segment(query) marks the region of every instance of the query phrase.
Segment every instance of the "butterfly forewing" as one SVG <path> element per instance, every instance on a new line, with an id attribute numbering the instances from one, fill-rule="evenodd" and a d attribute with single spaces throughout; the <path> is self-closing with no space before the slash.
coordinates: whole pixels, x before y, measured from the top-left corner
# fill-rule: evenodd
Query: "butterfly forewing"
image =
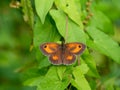
<path id="1" fill-rule="evenodd" d="M 85 47 L 85 45 L 81 43 L 76 42 L 74 43 L 69 43 L 65 44 L 65 46 L 67 50 L 68 51 L 73 54 L 79 55 L 80 54 L 84 51 Z"/>
<path id="2" fill-rule="evenodd" d="M 41 45 L 40 48 L 42 52 L 46 55 L 50 55 L 58 51 L 58 50 L 61 45 L 60 45 L 56 43 L 45 43 Z"/>

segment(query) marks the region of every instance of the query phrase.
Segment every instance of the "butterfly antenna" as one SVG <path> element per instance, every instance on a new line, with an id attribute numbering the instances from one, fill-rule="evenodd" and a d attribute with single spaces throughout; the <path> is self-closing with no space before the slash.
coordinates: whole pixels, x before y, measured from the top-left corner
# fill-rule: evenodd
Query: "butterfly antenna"
<path id="1" fill-rule="evenodd" d="M 63 43 L 65 43 L 67 39 L 68 29 L 68 16 L 66 14 L 66 22 L 65 33 L 65 42 Z"/>

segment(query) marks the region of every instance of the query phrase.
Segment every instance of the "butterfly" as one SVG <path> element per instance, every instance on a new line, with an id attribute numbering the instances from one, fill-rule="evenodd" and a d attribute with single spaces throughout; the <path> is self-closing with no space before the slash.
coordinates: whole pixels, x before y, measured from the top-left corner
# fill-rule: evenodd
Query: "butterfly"
<path id="1" fill-rule="evenodd" d="M 43 54 L 48 56 L 50 61 L 53 65 L 61 65 L 61 64 L 65 65 L 69 65 L 75 62 L 76 58 L 76 55 L 79 55 L 85 50 L 86 46 L 82 43 L 75 42 L 71 43 L 68 43 L 64 44 L 65 43 L 60 44 L 56 43 L 50 43 L 52 42 L 48 43 L 45 43 L 41 45 L 40 44 L 40 48 Z"/>

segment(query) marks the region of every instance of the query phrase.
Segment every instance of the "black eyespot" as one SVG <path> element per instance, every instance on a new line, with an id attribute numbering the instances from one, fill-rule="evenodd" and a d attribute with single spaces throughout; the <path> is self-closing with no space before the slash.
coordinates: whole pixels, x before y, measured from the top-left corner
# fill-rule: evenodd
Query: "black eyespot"
<path id="1" fill-rule="evenodd" d="M 47 48 L 47 45 L 45 45 L 44 48 Z"/>
<path id="2" fill-rule="evenodd" d="M 70 5 L 66 4 L 66 8 L 67 7 Z"/>
<path id="3" fill-rule="evenodd" d="M 79 45 L 78 47 L 81 48 L 83 46 Z"/>

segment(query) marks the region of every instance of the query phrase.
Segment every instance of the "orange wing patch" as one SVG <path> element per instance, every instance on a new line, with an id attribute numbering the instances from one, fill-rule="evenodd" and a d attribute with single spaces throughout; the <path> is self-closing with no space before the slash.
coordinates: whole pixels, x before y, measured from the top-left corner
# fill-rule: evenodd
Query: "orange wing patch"
<path id="1" fill-rule="evenodd" d="M 86 46 L 81 43 L 70 43 L 66 44 L 66 47 L 67 51 L 68 51 L 73 54 L 78 54 L 82 52 L 85 48 L 85 47 Z"/>
<path id="2" fill-rule="evenodd" d="M 76 53 L 80 51 L 82 49 L 82 45 L 76 45 L 73 47 L 71 48 L 75 48 L 71 50 L 72 53 Z"/>
<path id="3" fill-rule="evenodd" d="M 68 65 L 73 63 L 76 59 L 76 56 L 72 54 L 71 54 L 68 52 L 66 52 L 65 55 L 63 62 L 64 65 Z"/>
<path id="4" fill-rule="evenodd" d="M 47 55 L 54 53 L 58 50 L 58 48 L 60 45 L 56 43 L 45 43 L 41 45 L 40 48 L 46 56 Z"/>
<path id="5" fill-rule="evenodd" d="M 59 57 L 55 55 L 53 56 L 52 57 L 53 60 L 58 60 L 59 58 Z"/>
<path id="6" fill-rule="evenodd" d="M 71 55 L 69 55 L 64 59 L 68 60 L 72 60 L 73 58 L 73 56 Z"/>
<path id="7" fill-rule="evenodd" d="M 51 49 L 50 46 L 51 45 L 46 45 L 42 47 L 44 48 L 43 49 L 48 53 L 53 53 L 55 51 Z M 54 48 L 54 47 L 53 46 L 53 48 Z"/>

